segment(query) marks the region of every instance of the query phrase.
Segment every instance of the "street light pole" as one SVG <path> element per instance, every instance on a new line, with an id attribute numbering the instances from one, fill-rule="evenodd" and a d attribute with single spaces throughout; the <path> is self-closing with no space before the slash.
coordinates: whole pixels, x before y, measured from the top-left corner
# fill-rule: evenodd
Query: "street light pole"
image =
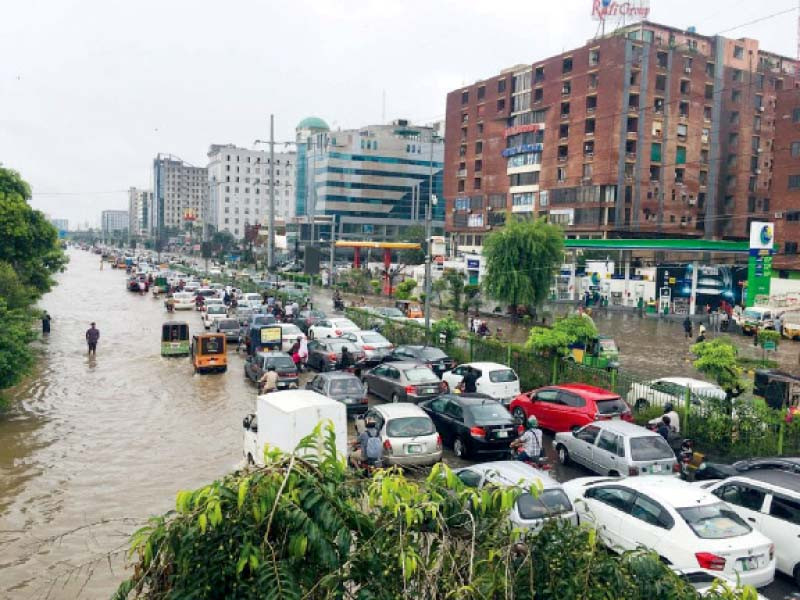
<path id="1" fill-rule="evenodd" d="M 426 212 L 425 227 L 426 252 L 425 273 L 425 299 L 424 306 L 425 324 L 426 332 L 430 332 L 430 306 L 431 284 L 431 271 L 432 251 L 431 237 L 433 192 L 433 142 L 434 142 L 433 129 L 431 126 L 430 139 L 429 185 L 429 198 Z"/>
<path id="2" fill-rule="evenodd" d="M 270 272 L 274 267 L 275 224 L 275 171 L 274 167 L 275 163 L 274 150 L 274 114 L 270 114 L 270 174 L 269 197 L 269 230 L 267 254 L 267 268 Z"/>

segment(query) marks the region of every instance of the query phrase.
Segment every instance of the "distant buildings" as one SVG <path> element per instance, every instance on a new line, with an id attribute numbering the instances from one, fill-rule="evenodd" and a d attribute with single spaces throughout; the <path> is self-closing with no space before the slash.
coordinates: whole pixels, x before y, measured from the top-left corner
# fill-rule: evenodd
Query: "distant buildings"
<path id="1" fill-rule="evenodd" d="M 129 204 L 130 232 L 131 236 L 142 236 L 147 237 L 150 233 L 150 221 L 152 212 L 153 194 L 151 190 L 145 190 L 134 187 L 129 187 Z"/>
<path id="2" fill-rule="evenodd" d="M 212 144 L 208 153 L 208 178 L 209 210 L 208 223 L 218 231 L 229 231 L 237 240 L 245 237 L 245 226 L 259 224 L 265 227 L 269 223 L 270 189 L 270 156 L 268 151 L 257 151 L 238 147 L 232 144 L 221 145 Z M 296 158 L 295 152 L 275 152 L 274 176 L 275 180 L 275 224 L 283 225 L 295 215 L 295 197 L 294 193 Z"/>
<path id="3" fill-rule="evenodd" d="M 127 234 L 129 227 L 129 215 L 128 211 L 120 210 L 104 210 L 101 214 L 101 229 L 104 234 L 124 233 Z"/>
<path id="4" fill-rule="evenodd" d="M 434 127 L 415 125 L 401 118 L 388 125 L 372 125 L 359 128 L 332 132 L 321 118 L 312 117 L 302 120 L 296 129 L 298 167 L 296 173 L 296 210 L 301 239 L 308 240 L 310 235 L 309 220 L 321 217 L 335 217 L 337 234 L 353 239 L 396 240 L 409 225 L 423 225 L 432 183 L 434 194 L 441 195 L 444 142 Z M 440 229 L 444 224 L 444 203 L 440 202 L 433 210 L 433 220 Z M 314 238 L 329 236 L 329 226 L 320 224 Z"/>
<path id="5" fill-rule="evenodd" d="M 50 222 L 59 232 L 64 231 L 68 231 L 68 224 L 69 224 L 67 219 L 55 218 L 50 218 Z"/>
<path id="6" fill-rule="evenodd" d="M 195 228 L 202 228 L 208 212 L 208 178 L 206 168 L 193 166 L 172 155 L 160 154 L 153 160 L 153 180 L 154 184 L 152 210 L 149 226 L 152 233 L 163 232 L 167 229 L 183 231 L 190 225 Z"/>

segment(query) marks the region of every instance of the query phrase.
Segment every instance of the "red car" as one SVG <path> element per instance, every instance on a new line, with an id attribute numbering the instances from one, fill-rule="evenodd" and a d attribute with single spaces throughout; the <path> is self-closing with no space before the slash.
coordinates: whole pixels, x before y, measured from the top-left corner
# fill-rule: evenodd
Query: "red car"
<path id="1" fill-rule="evenodd" d="M 561 432 L 575 430 L 593 421 L 620 418 L 627 421 L 633 421 L 631 410 L 625 401 L 618 395 L 602 388 L 583 384 L 568 384 L 545 387 L 521 394 L 511 402 L 509 409 L 515 417 L 526 419 L 532 415 L 536 416 L 540 427 L 555 432 Z"/>

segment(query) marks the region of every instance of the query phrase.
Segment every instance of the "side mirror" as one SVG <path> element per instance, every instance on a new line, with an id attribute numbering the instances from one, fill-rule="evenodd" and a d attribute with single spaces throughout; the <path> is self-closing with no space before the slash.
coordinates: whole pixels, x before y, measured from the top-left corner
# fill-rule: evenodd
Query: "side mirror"
<path id="1" fill-rule="evenodd" d="M 574 430 L 572 433 L 573 437 L 578 437 L 578 430 Z"/>
<path id="2" fill-rule="evenodd" d="M 250 429 L 253 433 L 257 433 L 258 432 L 258 428 L 257 425 L 252 425 L 251 429 Z"/>
<path id="3" fill-rule="evenodd" d="M 243 420 L 243 428 L 245 429 L 249 429 L 251 420 L 250 421 L 250 416 L 246 416 Z"/>

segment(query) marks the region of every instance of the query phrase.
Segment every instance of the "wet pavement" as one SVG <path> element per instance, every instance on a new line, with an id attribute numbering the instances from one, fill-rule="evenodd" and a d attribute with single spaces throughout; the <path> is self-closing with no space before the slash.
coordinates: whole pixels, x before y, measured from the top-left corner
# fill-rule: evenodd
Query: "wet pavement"
<path id="1" fill-rule="evenodd" d="M 161 301 L 125 291 L 125 272 L 99 268 L 98 256 L 72 249 L 68 271 L 58 276 L 59 284 L 40 304 L 53 315 L 52 334 L 36 344 L 42 356 L 31 378 L 7 394 L 13 408 L 0 422 L 0 598 L 108 598 L 125 575 L 123 554 L 129 536 L 147 517 L 171 509 L 178 490 L 198 487 L 236 468 L 241 462 L 241 418 L 253 410 L 256 389 L 243 375 L 243 358 L 230 350 L 228 373 L 221 375 L 194 375 L 189 359 L 160 357 L 160 326 L 167 318 Z M 623 353 L 623 364 L 659 375 L 683 367 L 688 343 L 674 337 L 681 324 L 642 320 L 634 315 L 594 316 L 603 333 L 612 328 Z M 83 333 L 94 320 L 102 333 L 96 358 L 87 356 Z M 553 474 L 561 481 L 588 473 L 577 467 L 554 467 Z M 782 578 L 767 595 L 779 599 L 794 588 Z M 202 328 L 198 312 L 183 312 L 193 332 Z M 319 307 L 330 312 L 330 300 L 325 293 L 316 295 Z M 454 467 L 469 463 L 455 459 L 448 450 L 445 460 Z M 314 374 L 304 374 L 304 382 Z"/>

